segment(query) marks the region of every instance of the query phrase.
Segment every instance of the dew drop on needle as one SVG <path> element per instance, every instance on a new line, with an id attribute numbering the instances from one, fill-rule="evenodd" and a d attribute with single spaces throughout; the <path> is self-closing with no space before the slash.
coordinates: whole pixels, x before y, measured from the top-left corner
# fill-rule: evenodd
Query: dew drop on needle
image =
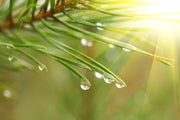
<path id="1" fill-rule="evenodd" d="M 13 57 L 8 57 L 8 60 L 11 61 L 13 60 Z"/>
<path id="2" fill-rule="evenodd" d="M 125 52 L 129 52 L 132 51 L 126 48 L 122 48 L 122 50 L 124 50 Z"/>
<path id="3" fill-rule="evenodd" d="M 81 44 L 84 46 L 91 47 L 93 46 L 93 42 L 91 41 L 85 40 L 87 39 L 82 38 L 81 40 Z"/>
<path id="4" fill-rule="evenodd" d="M 12 95 L 11 91 L 7 90 L 5 90 L 4 89 L 3 94 L 6 98 L 10 98 Z"/>
<path id="5" fill-rule="evenodd" d="M 104 77 L 103 76 L 102 74 L 98 72 L 94 72 L 94 74 L 96 77 L 100 79 Z"/>
<path id="6" fill-rule="evenodd" d="M 38 66 L 39 70 L 42 71 L 46 68 L 42 66 Z"/>
<path id="7" fill-rule="evenodd" d="M 105 77 L 104 76 L 104 81 L 108 84 L 112 83 L 113 81 L 114 83 L 114 79 L 109 78 Z"/>
<path id="8" fill-rule="evenodd" d="M 102 26 L 102 24 L 98 22 L 95 24 L 98 25 L 99 27 L 96 28 L 99 30 L 104 30 L 104 29 L 99 26 L 101 26 Z"/>
<path id="9" fill-rule="evenodd" d="M 10 46 L 6 46 L 7 50 L 8 49 L 12 48 Z"/>
<path id="10" fill-rule="evenodd" d="M 112 44 L 109 44 L 109 48 L 114 48 L 116 47 Z"/>
<path id="11" fill-rule="evenodd" d="M 125 87 L 125 85 L 120 83 L 115 83 L 115 84 L 117 88 L 121 88 Z"/>
<path id="12" fill-rule="evenodd" d="M 81 40 L 81 44 L 84 46 L 87 46 L 88 42 L 86 39 L 82 38 Z"/>
<path id="13" fill-rule="evenodd" d="M 90 88 L 90 86 L 86 84 L 80 84 L 81 89 L 84 90 L 89 90 Z"/>

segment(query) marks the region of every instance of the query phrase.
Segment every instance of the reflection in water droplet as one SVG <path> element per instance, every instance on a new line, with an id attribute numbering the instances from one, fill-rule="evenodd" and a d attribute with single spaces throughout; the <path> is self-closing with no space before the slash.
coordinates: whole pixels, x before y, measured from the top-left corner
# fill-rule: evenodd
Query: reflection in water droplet
<path id="1" fill-rule="evenodd" d="M 11 91 L 7 90 L 5 90 L 4 89 L 3 94 L 6 98 L 10 98 L 12 95 Z"/>
<path id="2" fill-rule="evenodd" d="M 96 28 L 99 30 L 105 30 L 103 28 L 99 27 Z"/>
<path id="3" fill-rule="evenodd" d="M 96 25 L 101 26 L 102 26 L 102 24 L 98 22 L 97 21 Z"/>
<path id="4" fill-rule="evenodd" d="M 13 60 L 13 57 L 8 57 L 8 60 L 11 61 Z"/>
<path id="5" fill-rule="evenodd" d="M 98 78 L 100 79 L 104 77 L 103 76 L 101 73 L 97 72 L 95 72 L 94 75 Z"/>
<path id="6" fill-rule="evenodd" d="M 115 48 L 115 46 L 111 44 L 109 44 L 110 49 L 111 48 Z"/>
<path id="7" fill-rule="evenodd" d="M 89 90 L 90 88 L 90 87 L 87 83 L 83 82 L 82 82 L 80 86 L 82 90 Z"/>
<path id="8" fill-rule="evenodd" d="M 131 50 L 125 48 L 121 48 L 126 52 L 130 52 Z"/>
<path id="9" fill-rule="evenodd" d="M 122 88 L 126 86 L 121 82 L 117 82 L 119 83 L 115 83 L 115 84 L 117 88 Z"/>
<path id="10" fill-rule="evenodd" d="M 81 40 L 81 44 L 84 46 L 92 47 L 93 43 L 92 42 L 87 40 L 83 38 Z"/>
<path id="11" fill-rule="evenodd" d="M 113 82 L 115 80 L 113 79 L 104 77 L 104 81 L 109 84 Z"/>
<path id="12" fill-rule="evenodd" d="M 92 42 L 88 42 L 87 45 L 88 47 L 92 47 L 93 43 Z"/>
<path id="13" fill-rule="evenodd" d="M 81 40 L 81 44 L 84 46 L 87 46 L 88 42 L 86 39 L 82 38 Z"/>
<path id="14" fill-rule="evenodd" d="M 42 66 L 38 66 L 39 70 L 42 71 L 46 68 Z"/>
<path id="15" fill-rule="evenodd" d="M 10 46 L 6 46 L 7 50 L 8 49 L 12 48 Z"/>
<path id="16" fill-rule="evenodd" d="M 102 24 L 98 22 L 97 21 L 96 25 L 101 26 L 102 26 Z M 99 30 L 105 30 L 103 28 L 99 27 L 96 28 Z"/>
<path id="17" fill-rule="evenodd" d="M 121 49 L 127 52 L 138 50 L 137 49 L 135 46 L 128 44 L 128 47 L 127 48 L 123 48 Z"/>

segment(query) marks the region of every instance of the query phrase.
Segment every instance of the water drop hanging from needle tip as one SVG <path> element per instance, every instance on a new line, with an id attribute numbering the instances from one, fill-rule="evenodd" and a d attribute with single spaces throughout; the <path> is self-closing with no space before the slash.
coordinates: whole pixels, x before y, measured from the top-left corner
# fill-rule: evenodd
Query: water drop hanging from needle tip
<path id="1" fill-rule="evenodd" d="M 124 48 L 121 49 L 124 50 L 126 52 L 130 52 L 131 50 Z"/>
<path id="2" fill-rule="evenodd" d="M 80 86 L 82 90 L 89 90 L 90 88 L 90 86 L 89 85 L 85 83 L 81 83 Z"/>
<path id="3" fill-rule="evenodd" d="M 98 78 L 100 79 L 104 77 L 101 73 L 97 72 L 94 72 L 94 75 Z"/>
<path id="4" fill-rule="evenodd" d="M 109 78 L 105 77 L 104 76 L 104 81 L 108 84 L 112 83 L 113 81 L 114 83 L 114 79 Z"/>
<path id="5" fill-rule="evenodd" d="M 93 46 L 93 42 L 91 41 L 85 40 L 87 39 L 82 38 L 81 40 L 81 44 L 84 46 L 91 47 Z"/>
<path id="6" fill-rule="evenodd" d="M 43 66 L 38 66 L 39 70 L 42 71 L 46 68 Z"/>
<path id="7" fill-rule="evenodd" d="M 9 90 L 5 90 L 4 89 L 3 94 L 6 98 L 10 98 L 12 95 L 11 91 Z"/>
<path id="8" fill-rule="evenodd" d="M 114 48 L 116 47 L 112 44 L 109 44 L 109 48 Z"/>
<path id="9" fill-rule="evenodd" d="M 96 25 L 100 26 L 96 28 L 99 30 L 103 30 L 105 29 L 101 28 L 102 24 L 98 22 L 97 21 Z"/>
<path id="10" fill-rule="evenodd" d="M 115 83 L 116 87 L 119 88 L 124 88 L 126 86 L 124 84 L 120 83 Z"/>
<path id="11" fill-rule="evenodd" d="M 9 62 L 10 61 L 13 61 L 13 57 L 8 57 Z"/>

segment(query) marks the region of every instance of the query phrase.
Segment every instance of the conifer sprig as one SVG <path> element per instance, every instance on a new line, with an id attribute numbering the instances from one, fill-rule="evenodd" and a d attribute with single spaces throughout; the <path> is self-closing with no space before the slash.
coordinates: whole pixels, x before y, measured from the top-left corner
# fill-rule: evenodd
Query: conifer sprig
<path id="1" fill-rule="evenodd" d="M 121 3 L 121 1 L 117 0 L 105 0 L 107 1 L 99 0 L 93 1 L 93 0 L 29 0 L 25 0 L 21 2 L 16 2 L 19 0 L 9 0 L 9 5 L 10 6 L 6 7 L 7 1 L 2 1 L 0 8 L 0 37 L 3 37 L 0 41 L 0 67 L 6 68 L 14 70 L 18 70 L 25 67 L 32 70 L 32 65 L 24 60 L 21 59 L 21 56 L 16 56 L 17 51 L 20 54 L 25 56 L 30 59 L 37 64 L 40 71 L 47 70 L 46 66 L 42 63 L 35 57 L 26 51 L 26 48 L 30 48 L 36 52 L 41 53 L 47 56 L 60 63 L 66 67 L 78 76 L 81 80 L 81 88 L 85 90 L 90 88 L 91 84 L 84 75 L 81 74 L 75 67 L 80 67 L 99 74 L 104 77 L 107 82 L 115 82 L 116 86 L 119 88 L 125 87 L 126 85 L 124 81 L 110 70 L 100 63 L 68 45 L 59 40 L 58 41 L 52 37 L 59 34 L 65 37 L 69 37 L 73 40 L 75 39 L 82 40 L 82 36 L 87 36 L 93 40 L 99 42 L 108 44 L 126 51 L 136 52 L 152 57 L 169 66 L 173 66 L 168 62 L 172 59 L 157 56 L 133 45 L 127 42 L 123 42 L 107 36 L 84 29 L 84 26 L 89 27 L 97 28 L 100 30 L 105 30 L 113 32 L 122 34 L 126 36 L 142 42 L 149 45 L 154 46 L 154 44 L 149 41 L 145 40 L 138 36 L 131 34 L 130 31 L 138 32 L 139 31 L 143 32 L 149 30 L 148 28 L 122 28 L 114 27 L 99 23 L 99 20 L 109 20 L 112 24 L 116 19 L 113 18 L 122 18 L 122 22 L 127 19 L 134 20 L 141 20 L 146 18 L 146 16 L 133 14 L 135 13 L 129 14 L 123 14 L 110 11 L 115 9 L 117 11 L 122 9 L 126 9 L 131 8 L 136 6 L 132 5 L 128 2 L 126 7 L 123 6 L 126 2 Z M 41 40 L 34 38 L 36 41 L 34 44 L 25 37 L 21 37 L 20 33 L 18 31 L 22 30 L 37 35 L 42 38 Z M 116 8 L 106 9 L 100 7 L 101 4 L 118 4 L 123 7 Z M 66 56 L 61 55 L 57 55 L 54 51 L 51 51 L 51 47 L 68 55 L 74 59 L 70 59 Z M 98 14 L 98 16 L 94 18 L 88 17 L 84 20 L 82 16 L 90 16 Z M 44 32 L 43 29 L 45 29 L 49 32 Z M 55 23 L 58 27 L 53 26 Z M 42 1 L 42 5 L 38 3 Z M 144 3 L 138 3 L 141 4 L 146 4 Z M 29 26 L 27 29 L 27 24 Z"/>

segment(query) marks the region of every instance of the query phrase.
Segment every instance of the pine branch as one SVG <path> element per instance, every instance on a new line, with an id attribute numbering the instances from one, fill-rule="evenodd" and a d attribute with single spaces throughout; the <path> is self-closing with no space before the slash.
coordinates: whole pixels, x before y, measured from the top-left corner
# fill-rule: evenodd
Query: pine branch
<path id="1" fill-rule="evenodd" d="M 57 13 L 61 13 L 63 11 L 64 7 L 67 8 L 73 8 L 77 6 L 71 4 L 71 2 L 74 0 L 68 0 L 63 4 L 57 4 L 55 5 L 54 1 L 56 0 L 51 0 L 52 2 L 51 1 L 52 6 L 51 4 L 51 9 L 46 11 L 46 7 L 48 6 L 41 6 L 44 7 L 44 10 L 39 11 L 36 15 L 35 13 L 36 7 L 35 3 L 36 5 L 37 0 L 34 1 L 34 2 L 32 13 L 32 19 L 29 21 L 22 21 L 23 24 L 28 24 L 32 23 L 36 21 L 39 21 L 44 18 L 45 19 L 49 17 L 51 17 L 55 15 Z M 6 20 L 0 24 L 0 31 L 1 31 L 6 28 L 14 28 L 19 26 L 18 20 L 16 19 L 13 20 L 12 17 L 12 12 L 13 0 L 11 0 L 10 8 L 9 19 Z M 83 1 L 79 0 L 78 3 L 80 3 Z M 26 12 L 28 11 L 27 9 Z M 22 16 L 21 14 L 20 16 Z M 55 8 L 52 8 L 53 7 Z"/>
<path id="2" fill-rule="evenodd" d="M 0 37 L 4 37 L 0 42 L 0 60 L 2 60 L 4 64 L 0 63 L 0 67 L 2 67 L 14 70 L 19 70 L 24 67 L 29 69 L 33 69 L 32 65 L 16 56 L 16 52 L 30 59 L 37 64 L 40 71 L 47 70 L 46 66 L 40 61 L 24 49 L 20 48 L 29 48 L 34 51 L 45 55 L 51 58 L 66 67 L 71 71 L 77 75 L 81 80 L 81 88 L 85 90 L 90 88 L 91 84 L 88 79 L 75 68 L 78 67 L 91 71 L 98 75 L 103 77 L 106 83 L 110 83 L 114 82 L 117 87 L 120 88 L 126 87 L 125 82 L 118 76 L 106 67 L 100 63 L 86 55 L 80 52 L 68 45 L 56 40 L 56 36 L 60 35 L 63 37 L 68 37 L 72 39 L 81 40 L 88 46 L 90 46 L 86 40 L 81 37 L 85 36 L 92 39 L 94 41 L 107 44 L 117 48 L 120 48 L 125 51 L 131 51 L 131 53 L 135 52 L 149 56 L 169 66 L 172 66 L 170 62 L 172 61 L 171 59 L 158 56 L 146 51 L 131 44 L 127 42 L 123 42 L 110 37 L 104 35 L 100 35 L 99 32 L 95 32 L 91 30 L 84 29 L 84 26 L 91 28 L 97 28 L 100 30 L 105 30 L 110 31 L 115 33 L 119 33 L 127 37 L 132 38 L 139 41 L 154 47 L 154 43 L 145 40 L 140 37 L 133 34 L 131 32 L 143 31 L 150 30 L 147 28 L 119 28 L 101 24 L 96 22 L 110 19 L 110 22 L 114 22 L 114 18 L 127 18 L 131 20 L 141 20 L 147 18 L 143 15 L 127 14 L 115 13 L 110 10 L 101 8 L 96 4 L 109 4 L 110 1 L 103 1 L 99 0 L 95 1 L 85 0 L 44 0 L 42 5 L 38 6 L 38 0 L 29 0 L 18 5 L 14 4 L 14 0 L 10 0 L 8 9 L 3 9 L 0 7 L 4 13 L 8 13 L 4 15 L 7 19 L 3 19 L 3 16 L 0 16 L 1 23 L 0 24 Z M 41 40 L 35 38 L 37 41 L 33 43 L 27 40 L 27 37 L 23 37 L 16 32 L 16 29 L 27 31 L 39 36 Z M 62 55 L 58 55 L 53 51 L 48 48 L 53 47 L 56 51 L 60 51 L 72 58 L 71 60 L 66 56 Z M 82 15 L 86 15 L 85 11 L 88 11 L 89 19 L 82 19 Z M 122 3 L 121 1 L 115 0 L 110 4 Z M 124 10 L 135 6 L 133 5 L 124 8 Z M 30 25 L 30 28 L 25 28 L 25 25 Z M 123 9 L 123 8 L 114 8 L 118 10 Z M 10 51 L 14 51 L 13 55 L 9 50 Z M 91 18 L 91 16 L 95 16 L 95 18 Z M 7 61 L 11 61 L 10 65 Z M 44 29 L 49 31 L 44 32 Z M 118 22 L 124 22 L 122 20 Z M 57 27 L 59 25 L 62 27 Z M 55 36 L 54 38 L 51 36 Z"/>

